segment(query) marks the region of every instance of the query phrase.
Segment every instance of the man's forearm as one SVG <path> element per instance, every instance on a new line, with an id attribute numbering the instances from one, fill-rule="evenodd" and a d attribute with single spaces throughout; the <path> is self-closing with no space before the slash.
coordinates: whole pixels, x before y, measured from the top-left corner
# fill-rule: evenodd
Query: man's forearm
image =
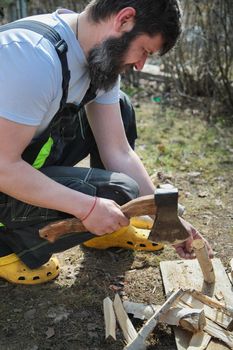
<path id="1" fill-rule="evenodd" d="M 89 196 L 71 189 L 60 184 L 51 179 L 25 162 L 21 160 L 19 161 L 5 164 L 0 164 L 0 191 L 9 195 L 19 200 L 35 206 L 48 208 L 66 212 L 79 218 L 84 216 L 90 206 L 93 199 Z"/>
<path id="2" fill-rule="evenodd" d="M 108 170 L 122 172 L 133 178 L 137 182 L 139 186 L 140 192 L 140 196 L 151 194 L 154 192 L 155 187 L 148 174 L 143 164 L 137 154 L 133 150 L 129 149 L 129 151 L 123 154 L 113 154 L 115 156 L 105 162 L 105 166 L 106 166 Z"/>

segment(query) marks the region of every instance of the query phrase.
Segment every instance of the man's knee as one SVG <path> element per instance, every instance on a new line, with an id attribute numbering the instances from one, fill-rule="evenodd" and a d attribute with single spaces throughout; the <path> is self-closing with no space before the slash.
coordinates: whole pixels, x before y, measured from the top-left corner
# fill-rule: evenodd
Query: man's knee
<path id="1" fill-rule="evenodd" d="M 130 177 L 122 173 L 115 173 L 115 172 L 111 174 L 111 179 L 109 183 L 104 184 L 100 187 L 98 188 L 97 195 L 98 196 L 105 198 L 111 199 L 113 200 L 120 205 L 122 205 L 127 202 L 139 196 L 139 187 L 136 181 Z"/>
<path id="2" fill-rule="evenodd" d="M 139 195 L 139 186 L 137 182 L 134 179 L 127 175 L 123 174 L 120 175 L 122 175 L 122 179 L 124 182 L 123 189 L 128 196 L 129 196 L 129 200 L 131 200 L 138 197 Z"/>

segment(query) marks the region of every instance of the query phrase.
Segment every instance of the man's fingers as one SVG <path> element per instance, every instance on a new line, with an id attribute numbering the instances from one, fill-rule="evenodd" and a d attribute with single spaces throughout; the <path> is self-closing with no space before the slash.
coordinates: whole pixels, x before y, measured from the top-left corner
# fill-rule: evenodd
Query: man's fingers
<path id="1" fill-rule="evenodd" d="M 123 214 L 122 218 L 121 218 L 119 223 L 121 227 L 122 226 L 123 227 L 124 226 L 128 226 L 130 224 L 130 220 L 125 216 Z"/>
<path id="2" fill-rule="evenodd" d="M 208 253 L 209 258 L 212 259 L 214 256 L 214 252 L 208 242 L 206 240 L 206 245 Z"/>

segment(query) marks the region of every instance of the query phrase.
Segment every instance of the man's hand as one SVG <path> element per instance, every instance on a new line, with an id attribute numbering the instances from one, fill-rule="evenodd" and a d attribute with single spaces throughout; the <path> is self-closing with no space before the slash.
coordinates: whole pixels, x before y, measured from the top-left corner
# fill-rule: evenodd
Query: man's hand
<path id="1" fill-rule="evenodd" d="M 87 230 L 99 236 L 119 230 L 121 227 L 129 225 L 129 220 L 122 212 L 118 204 L 112 200 L 102 198 L 98 197 L 96 204 L 93 211 L 91 213 L 86 219 L 82 221 Z"/>
<path id="2" fill-rule="evenodd" d="M 173 245 L 177 253 L 181 258 L 188 259 L 194 259 L 195 255 L 192 248 L 192 244 L 193 240 L 198 239 L 203 239 L 206 245 L 209 257 L 209 258 L 213 258 L 214 254 L 214 253 L 210 245 L 206 239 L 204 239 L 202 235 L 189 223 L 184 220 L 185 219 L 180 218 L 180 219 L 188 232 L 189 232 L 190 236 L 191 237 L 181 243 Z"/>

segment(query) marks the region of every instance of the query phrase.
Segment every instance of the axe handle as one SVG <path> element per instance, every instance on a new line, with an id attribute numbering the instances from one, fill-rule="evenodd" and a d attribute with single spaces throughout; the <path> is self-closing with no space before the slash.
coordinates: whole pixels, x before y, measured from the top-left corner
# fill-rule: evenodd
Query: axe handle
<path id="1" fill-rule="evenodd" d="M 40 237 L 44 238 L 51 242 L 55 242 L 60 236 L 73 232 L 85 232 L 86 228 L 80 220 L 76 218 L 71 218 L 51 223 L 39 230 Z M 149 195 L 147 196 L 140 197 L 132 200 L 120 207 L 122 211 L 126 217 L 130 218 L 134 216 L 147 215 L 156 215 L 156 208 L 155 204 L 154 195 Z M 97 237 L 94 235 L 93 233 L 93 237 Z"/>

